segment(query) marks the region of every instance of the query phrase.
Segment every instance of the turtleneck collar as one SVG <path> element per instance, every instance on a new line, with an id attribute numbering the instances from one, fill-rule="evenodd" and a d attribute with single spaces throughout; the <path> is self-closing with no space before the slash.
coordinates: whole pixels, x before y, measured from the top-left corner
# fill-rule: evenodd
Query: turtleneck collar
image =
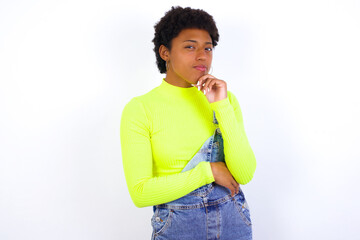
<path id="1" fill-rule="evenodd" d="M 190 95 L 198 94 L 198 92 L 199 92 L 197 88 L 192 86 L 192 87 L 185 88 L 176 86 L 169 83 L 165 81 L 165 77 L 164 79 L 163 77 L 162 82 L 159 87 L 159 89 L 162 93 L 163 92 L 173 95 L 187 96 Z"/>

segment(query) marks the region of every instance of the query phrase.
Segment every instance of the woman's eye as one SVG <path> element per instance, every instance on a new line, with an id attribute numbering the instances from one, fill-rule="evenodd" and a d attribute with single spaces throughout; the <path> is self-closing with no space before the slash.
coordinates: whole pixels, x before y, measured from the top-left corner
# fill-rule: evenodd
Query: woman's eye
<path id="1" fill-rule="evenodd" d="M 187 46 L 184 48 L 193 49 L 194 49 L 194 46 Z"/>
<path id="2" fill-rule="evenodd" d="M 205 50 L 211 52 L 212 50 L 212 48 L 205 48 Z"/>

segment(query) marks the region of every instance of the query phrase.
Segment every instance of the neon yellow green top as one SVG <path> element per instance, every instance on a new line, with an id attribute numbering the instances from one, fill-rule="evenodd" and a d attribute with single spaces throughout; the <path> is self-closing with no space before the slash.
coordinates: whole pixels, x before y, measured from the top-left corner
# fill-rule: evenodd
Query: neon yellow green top
<path id="1" fill-rule="evenodd" d="M 145 94 L 132 98 L 125 106 L 122 113 L 120 125 L 120 135 L 123 166 L 128 189 L 132 200 L 137 207 L 143 207 L 156 205 L 172 201 L 179 198 L 204 185 L 214 181 L 211 167 L 209 162 L 201 162 L 194 168 L 185 172 L 181 172 L 192 157 L 196 154 L 203 144 L 214 132 L 217 127 L 221 129 L 226 165 L 236 181 L 241 184 L 246 184 L 252 179 L 256 166 L 256 160 L 245 133 L 241 111 L 238 101 L 230 91 L 227 92 L 227 98 L 210 104 L 205 95 L 195 87 L 185 88 L 172 85 L 163 80 L 161 84 Z M 213 123 L 213 109 L 218 122 L 218 126 Z"/>

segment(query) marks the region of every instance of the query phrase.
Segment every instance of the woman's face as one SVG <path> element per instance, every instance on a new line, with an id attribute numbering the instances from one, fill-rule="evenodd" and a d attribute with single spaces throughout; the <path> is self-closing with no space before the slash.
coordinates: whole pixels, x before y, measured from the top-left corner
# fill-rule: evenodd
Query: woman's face
<path id="1" fill-rule="evenodd" d="M 189 86 L 196 83 L 200 77 L 208 73 L 211 66 L 212 60 L 212 51 L 213 49 L 212 40 L 209 34 L 206 30 L 196 29 L 185 29 L 180 32 L 178 36 L 174 38 L 171 43 L 171 49 L 169 53 L 169 61 L 168 65 L 167 78 L 171 78 L 171 81 L 175 81 L 179 84 Z"/>

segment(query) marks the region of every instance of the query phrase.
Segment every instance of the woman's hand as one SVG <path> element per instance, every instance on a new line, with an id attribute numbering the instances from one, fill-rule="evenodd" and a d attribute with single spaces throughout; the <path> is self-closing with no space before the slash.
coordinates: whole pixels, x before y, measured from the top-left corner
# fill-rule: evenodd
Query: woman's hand
<path id="1" fill-rule="evenodd" d="M 225 81 L 218 79 L 213 76 L 209 74 L 203 75 L 205 76 L 200 77 L 196 85 L 193 85 L 203 92 L 206 96 L 209 102 L 210 103 L 222 100 L 226 98 L 227 98 L 227 85 Z"/>
<path id="2" fill-rule="evenodd" d="M 231 195 L 233 196 L 238 193 L 239 189 L 239 183 L 237 183 L 226 166 L 224 162 L 210 162 L 211 167 L 214 178 L 216 183 L 227 188 L 231 191 Z"/>

